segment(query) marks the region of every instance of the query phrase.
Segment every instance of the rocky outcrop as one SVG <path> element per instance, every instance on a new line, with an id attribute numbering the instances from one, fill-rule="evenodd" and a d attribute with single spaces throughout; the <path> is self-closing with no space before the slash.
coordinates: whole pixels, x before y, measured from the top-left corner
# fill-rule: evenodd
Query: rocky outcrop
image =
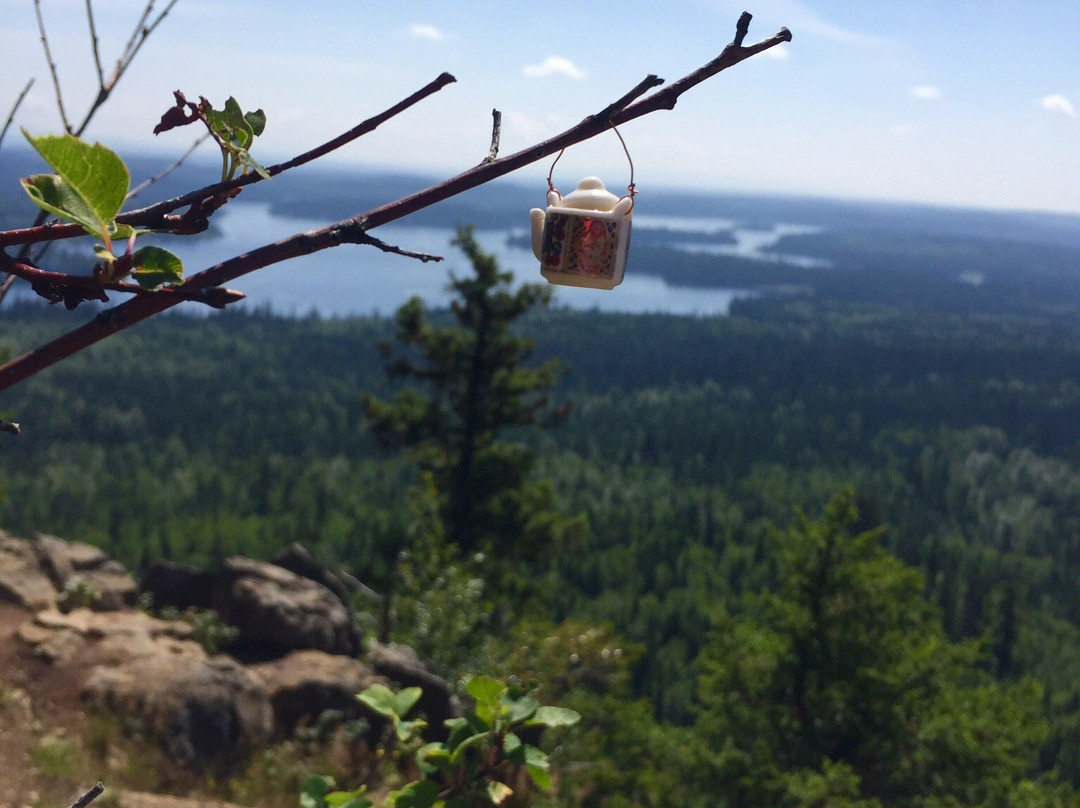
<path id="1" fill-rule="evenodd" d="M 386 680 L 376 676 L 370 667 L 354 658 L 332 655 L 319 651 L 305 650 L 294 652 L 277 660 L 252 666 L 251 670 L 264 684 L 273 709 L 275 725 L 280 733 L 289 735 L 300 725 L 312 723 L 327 710 L 337 710 L 345 722 L 368 714 L 355 696 L 378 680 L 386 684 Z"/>
<path id="2" fill-rule="evenodd" d="M 349 610 L 325 586 L 275 565 L 245 558 L 233 557 L 225 561 L 215 587 L 214 606 L 223 621 L 239 630 L 238 644 L 271 657 L 294 650 L 309 649 L 333 654 L 356 655 L 360 649 L 360 638 Z"/>
<path id="3" fill-rule="evenodd" d="M 47 608 L 54 605 L 58 591 L 49 575 L 43 570 L 37 553 L 28 540 L 15 538 L 0 530 L 0 599 L 34 610 Z"/>
<path id="4" fill-rule="evenodd" d="M 355 696 L 375 682 L 424 688 L 420 705 L 434 734 L 443 730 L 442 721 L 461 712 L 449 685 L 426 668 L 411 648 L 375 643 L 362 661 L 360 635 L 349 607 L 350 589 L 334 576 L 322 572 L 303 548 L 291 547 L 272 564 L 239 557 L 227 559 L 218 571 L 206 572 L 161 561 L 151 566 L 142 583 L 157 607 L 216 609 L 222 622 L 239 629 L 239 639 L 222 654 L 210 654 L 199 641 L 207 625 L 196 619 L 165 620 L 131 607 L 137 598 L 134 582 L 123 567 L 96 548 L 43 535 L 21 540 L 0 531 L 0 598 L 25 608 L 27 617 L 14 634 L 23 650 L 52 680 L 73 683 L 90 708 L 109 708 L 134 728 L 158 738 L 171 759 L 188 767 L 226 770 L 274 734 L 289 738 L 299 727 L 316 727 L 321 716 L 334 715 L 336 722 L 366 718 L 375 736 L 382 730 L 381 719 L 365 709 Z"/>
<path id="5" fill-rule="evenodd" d="M 255 659 L 271 659 L 298 650 L 310 649 L 332 654 L 356 655 L 361 649 L 361 637 L 347 603 L 348 597 L 339 580 L 337 594 L 320 581 L 336 582 L 332 575 L 318 575 L 310 558 L 294 553 L 286 558 L 306 574 L 299 574 L 276 564 L 239 557 L 228 558 L 217 572 L 206 572 L 167 562 L 157 562 L 151 565 L 143 581 L 143 590 L 151 595 L 155 608 L 170 606 L 180 609 L 193 607 L 215 609 L 223 622 L 236 628 L 239 632 L 234 648 L 236 652 Z"/>
<path id="6" fill-rule="evenodd" d="M 83 605 L 99 611 L 114 611 L 135 605 L 138 594 L 138 586 L 134 579 L 122 565 L 98 548 L 81 542 L 68 542 L 54 536 L 38 533 L 30 541 L 38 557 L 41 569 L 47 574 L 61 595 L 78 601 L 71 605 Z"/>
<path id="7" fill-rule="evenodd" d="M 214 605 L 214 594 L 216 577 L 213 572 L 200 570 L 196 568 L 163 560 L 153 560 L 142 577 L 141 586 L 142 592 L 151 596 L 152 608 L 157 609 L 171 607 L 182 611 L 189 608 L 211 609 Z"/>
<path id="8" fill-rule="evenodd" d="M 160 742 L 170 758 L 182 765 L 198 769 L 210 765 L 227 770 L 242 761 L 249 752 L 269 738 L 272 728 L 272 713 L 266 690 L 259 678 L 235 661 L 223 655 L 212 657 L 191 653 L 157 653 L 134 658 L 115 666 L 96 666 L 87 677 L 83 688 L 86 696 L 95 707 L 106 707 L 123 716 L 137 716 Z"/>

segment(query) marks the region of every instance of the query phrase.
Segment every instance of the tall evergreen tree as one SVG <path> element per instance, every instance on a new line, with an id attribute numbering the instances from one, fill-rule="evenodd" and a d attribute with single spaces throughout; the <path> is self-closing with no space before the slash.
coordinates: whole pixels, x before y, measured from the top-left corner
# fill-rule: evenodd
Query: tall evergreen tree
<path id="1" fill-rule="evenodd" d="M 1028 779 L 1047 728 L 1039 713 L 1039 687 L 1029 679 L 1007 688 L 991 681 L 977 643 L 950 643 L 934 610 L 924 598 L 922 576 L 885 552 L 875 531 L 850 536 L 848 529 L 856 517 L 849 492 L 834 500 L 819 521 L 804 519 L 791 531 L 775 538 L 783 573 L 777 592 L 749 598 L 744 614 L 723 620 L 701 659 L 701 717 L 697 728 L 708 746 L 700 770 L 730 805 L 823 806 L 870 808 L 882 806 L 984 806 L 1076 804 L 1072 790 L 1049 781 Z"/>
<path id="2" fill-rule="evenodd" d="M 555 359 L 531 368 L 525 365 L 534 350 L 533 340 L 512 332 L 513 323 L 535 307 L 548 305 L 552 294 L 546 285 L 526 284 L 513 288 L 513 273 L 501 271 L 495 258 L 481 250 L 470 228 L 460 228 L 454 242 L 471 262 L 472 274 L 460 278 L 452 274 L 448 288 L 454 295 L 450 311 L 455 324 L 441 327 L 432 323 L 421 300 L 415 296 L 395 312 L 397 349 L 388 341 L 380 346 L 390 378 L 413 380 L 427 389 L 407 386 L 391 402 L 369 396 L 364 400 L 369 427 L 384 446 L 405 448 L 435 484 L 447 540 L 465 552 L 492 548 L 501 556 L 528 555 L 540 533 L 537 523 L 549 518 L 545 507 L 551 495 L 529 478 L 535 456 L 526 445 L 499 439 L 509 428 L 552 423 L 560 414 L 549 402 L 549 392 L 563 370 Z"/>

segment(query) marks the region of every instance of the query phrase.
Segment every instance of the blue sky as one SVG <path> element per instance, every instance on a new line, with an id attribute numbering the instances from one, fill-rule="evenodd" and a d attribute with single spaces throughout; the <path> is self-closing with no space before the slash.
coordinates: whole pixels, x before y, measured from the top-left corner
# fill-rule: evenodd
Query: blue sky
<path id="1" fill-rule="evenodd" d="M 180 0 L 88 134 L 118 148 L 154 148 L 179 154 L 195 135 L 183 130 L 155 138 L 149 133 L 175 89 L 219 103 L 232 93 L 245 108 L 263 107 L 269 118 L 260 153 L 267 161 L 301 151 L 387 107 L 447 70 L 459 81 L 335 158 L 365 165 L 454 173 L 477 163 L 487 152 L 493 107 L 503 111 L 502 153 L 515 151 L 565 128 L 618 97 L 650 72 L 672 81 L 712 58 L 731 38 L 741 10 L 755 14 L 748 41 L 760 40 L 787 26 L 794 41 L 737 66 L 684 95 L 674 111 L 656 113 L 621 129 L 633 156 L 641 202 L 650 187 L 693 187 L 1080 213 L 1080 0 L 906 0 L 902 3 L 861 0 L 728 0 L 488 2 L 332 2 Z M 36 133 L 60 130 L 31 0 L 0 0 L 0 108 L 5 112 L 28 77 L 38 80 L 17 122 Z M 69 109 L 82 110 L 95 91 L 83 0 L 41 0 Z M 607 136 L 569 151 L 557 167 L 556 184 L 571 187 L 580 174 L 598 173 L 614 188 L 629 179 L 625 158 L 615 138 Z M 139 0 L 98 0 L 97 14 L 104 58 L 112 64 L 144 3 Z M 512 176 L 542 190 L 548 163 Z"/>

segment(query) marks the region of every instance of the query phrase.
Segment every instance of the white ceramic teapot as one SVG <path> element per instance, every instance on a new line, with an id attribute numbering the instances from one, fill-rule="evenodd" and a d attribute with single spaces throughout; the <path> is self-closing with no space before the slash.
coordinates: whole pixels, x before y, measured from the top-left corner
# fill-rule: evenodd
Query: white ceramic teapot
<path id="1" fill-rule="evenodd" d="M 607 191 L 599 177 L 586 177 L 579 182 L 576 190 L 564 197 L 553 187 L 547 194 L 547 211 L 535 208 L 530 211 L 533 252 L 541 263 L 541 273 L 550 283 L 611 290 L 622 282 L 630 239 L 633 199 L 630 195 L 620 198 Z"/>

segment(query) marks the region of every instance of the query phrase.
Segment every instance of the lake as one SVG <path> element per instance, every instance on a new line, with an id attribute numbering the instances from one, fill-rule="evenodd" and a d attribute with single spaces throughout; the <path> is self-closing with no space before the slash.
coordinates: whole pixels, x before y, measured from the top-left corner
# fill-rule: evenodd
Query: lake
<path id="1" fill-rule="evenodd" d="M 451 229 L 390 224 L 372 231 L 380 240 L 408 250 L 443 255 L 446 261 L 424 263 L 366 246 L 345 245 L 260 270 L 229 284 L 247 295 L 240 307 L 267 307 L 280 314 L 336 316 L 390 314 L 411 296 L 418 295 L 431 307 L 446 307 L 450 298 L 445 288 L 450 270 L 464 275 L 468 270 L 465 258 L 451 245 Z M 674 287 L 659 278 L 634 272 L 634 253 L 632 245 L 624 283 L 611 291 L 555 286 L 554 305 L 583 310 L 636 313 L 660 312 L 687 315 L 724 315 L 734 299 L 754 294 L 745 290 Z M 215 216 L 217 237 L 169 238 L 164 244 L 182 257 L 188 275 L 231 257 L 298 232 L 323 226 L 326 222 L 280 216 L 271 212 L 269 203 L 232 202 Z M 518 281 L 544 282 L 532 251 L 508 245 L 508 236 L 524 234 L 527 221 L 524 213 L 522 228 L 515 235 L 502 230 L 476 230 L 476 238 L 483 248 L 497 256 L 503 269 L 513 270 Z M 723 253 L 774 260 L 767 249 L 795 226 L 777 225 L 733 231 L 736 243 L 715 248 Z M 731 220 L 635 215 L 636 227 L 665 228 L 680 232 L 727 230 L 735 225 Z M 181 306 L 193 312 L 205 309 L 195 304 Z M 685 250 L 701 249 L 701 245 L 686 244 Z M 797 261 L 798 256 L 782 258 Z"/>

